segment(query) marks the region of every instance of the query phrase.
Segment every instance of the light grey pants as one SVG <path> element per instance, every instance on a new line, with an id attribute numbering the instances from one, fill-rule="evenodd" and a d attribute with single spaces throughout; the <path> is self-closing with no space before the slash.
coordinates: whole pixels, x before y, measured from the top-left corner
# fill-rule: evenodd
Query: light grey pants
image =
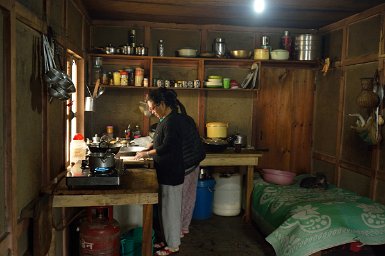
<path id="1" fill-rule="evenodd" d="M 175 186 L 167 185 L 160 185 L 161 199 L 161 223 L 164 235 L 165 241 L 168 247 L 174 248 L 178 248 L 181 243 L 180 237 L 181 227 L 181 214 L 182 196 L 182 192 L 183 184 Z"/>

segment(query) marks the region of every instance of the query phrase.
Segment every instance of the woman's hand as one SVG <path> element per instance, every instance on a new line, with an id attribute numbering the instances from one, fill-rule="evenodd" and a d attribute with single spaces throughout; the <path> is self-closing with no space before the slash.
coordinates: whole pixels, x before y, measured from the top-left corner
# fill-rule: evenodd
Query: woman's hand
<path id="1" fill-rule="evenodd" d="M 138 151 L 134 157 L 135 160 L 137 160 L 148 157 L 148 151 L 140 151 L 139 153 Z"/>

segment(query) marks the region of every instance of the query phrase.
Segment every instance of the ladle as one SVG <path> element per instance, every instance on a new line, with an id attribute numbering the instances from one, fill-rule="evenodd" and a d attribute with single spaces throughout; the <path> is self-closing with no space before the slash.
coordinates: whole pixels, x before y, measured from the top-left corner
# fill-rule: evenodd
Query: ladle
<path id="1" fill-rule="evenodd" d="M 103 87 L 99 87 L 99 88 L 96 98 L 99 98 L 105 91 L 105 87 L 101 86 Z"/>

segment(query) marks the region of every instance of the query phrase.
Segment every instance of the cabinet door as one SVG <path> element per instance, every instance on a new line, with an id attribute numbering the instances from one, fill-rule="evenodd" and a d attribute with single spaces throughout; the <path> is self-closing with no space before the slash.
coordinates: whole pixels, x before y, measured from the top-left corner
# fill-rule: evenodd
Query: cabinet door
<path id="1" fill-rule="evenodd" d="M 261 168 L 271 168 L 285 170 L 291 170 L 297 172 L 310 170 L 311 142 L 313 102 L 313 90 L 314 76 L 313 71 L 304 69 L 267 68 L 261 68 L 260 75 L 261 86 L 257 98 L 255 111 L 257 119 L 256 126 L 256 147 L 266 148 L 270 149 L 264 155 L 261 161 Z"/>

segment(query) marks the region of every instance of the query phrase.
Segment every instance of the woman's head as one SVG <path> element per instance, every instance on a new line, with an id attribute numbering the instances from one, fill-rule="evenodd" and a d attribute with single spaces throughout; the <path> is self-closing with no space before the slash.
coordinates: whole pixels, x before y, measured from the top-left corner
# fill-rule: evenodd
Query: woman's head
<path id="1" fill-rule="evenodd" d="M 154 90 L 151 90 L 148 96 L 147 103 L 152 114 L 153 114 L 159 118 L 161 118 L 165 116 L 170 110 L 177 110 L 178 108 L 178 104 L 177 95 L 174 90 L 161 87 Z"/>

